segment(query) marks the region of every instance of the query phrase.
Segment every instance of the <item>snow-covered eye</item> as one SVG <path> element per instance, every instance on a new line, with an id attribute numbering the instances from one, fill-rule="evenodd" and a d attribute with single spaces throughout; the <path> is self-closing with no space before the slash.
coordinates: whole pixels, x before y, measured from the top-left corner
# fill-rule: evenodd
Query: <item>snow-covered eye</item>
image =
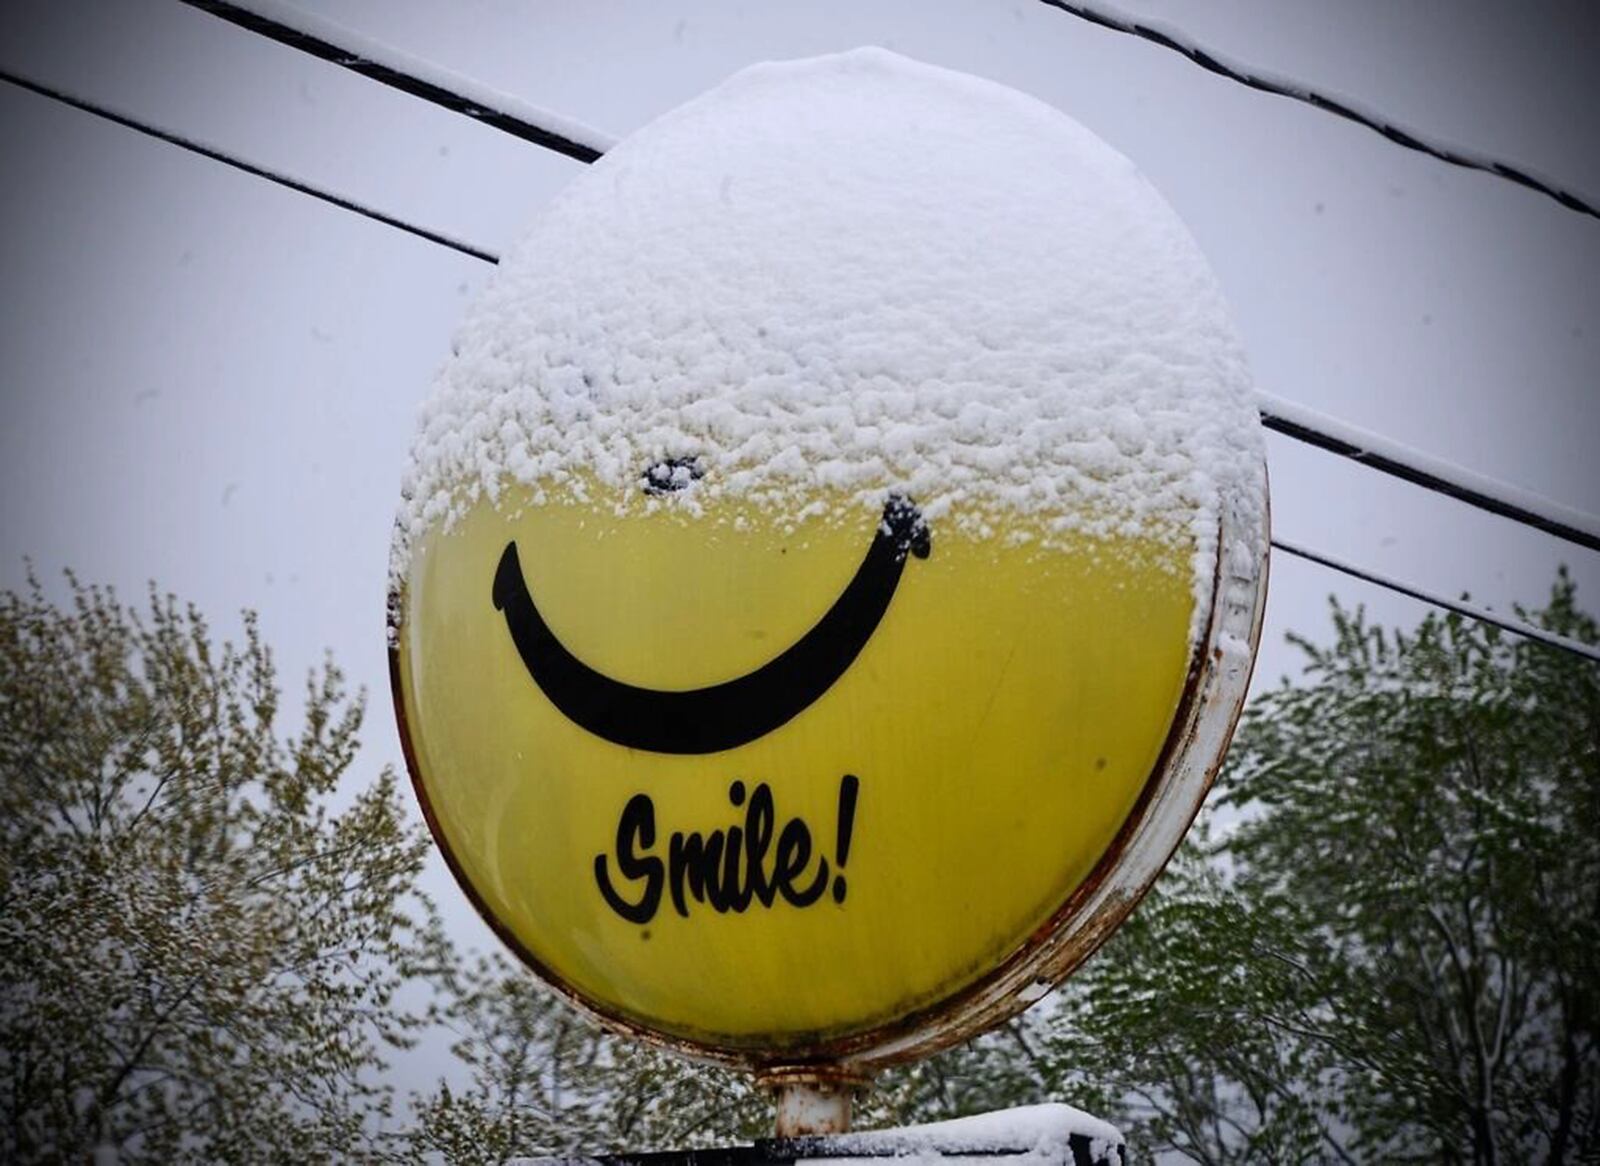
<path id="1" fill-rule="evenodd" d="M 704 468 L 699 457 L 672 457 L 653 463 L 647 467 L 642 476 L 642 486 L 646 493 L 654 495 L 673 493 L 686 489 L 704 476 Z"/>

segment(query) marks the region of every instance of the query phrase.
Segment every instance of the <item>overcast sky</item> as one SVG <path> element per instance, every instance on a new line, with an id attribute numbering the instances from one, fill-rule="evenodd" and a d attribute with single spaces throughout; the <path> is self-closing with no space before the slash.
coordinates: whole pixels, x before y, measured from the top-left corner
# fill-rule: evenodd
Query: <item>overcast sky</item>
<path id="1" fill-rule="evenodd" d="M 485 279 L 485 265 L 14 89 L 0 85 L 0 393 L 0 586 L 16 586 L 30 558 L 48 579 L 66 567 L 135 596 L 150 578 L 196 602 L 226 631 L 241 607 L 255 607 L 291 683 L 327 649 L 373 694 L 364 767 L 399 761 L 384 661 L 383 605 L 389 530 L 414 417 L 465 303 Z M 1135 160 L 1192 228 L 1232 303 L 1261 387 L 1590 512 L 1600 511 L 1600 223 L 1493 177 L 1452 169 L 1315 110 L 1226 82 L 1153 45 L 1094 28 L 1032 0 L 762 3 L 428 3 L 421 0 L 329 0 L 306 7 L 559 113 L 623 135 L 749 63 L 874 44 L 1010 84 L 1065 110 Z M 0 8 L 0 65 L 205 139 L 498 251 L 581 166 L 164 0 L 105 3 L 11 0 Z M 1217 52 L 1356 100 L 1414 128 L 1533 167 L 1592 197 L 1600 196 L 1600 20 L 1593 5 L 1406 0 L 1237 0 L 1233 3 L 1123 5 L 1180 26 Z M 1495 605 L 1541 602 L 1560 561 L 1572 565 L 1591 610 L 1600 603 L 1600 558 L 1275 437 L 1268 441 L 1277 532 L 1422 585 Z M 1421 606 L 1280 556 L 1274 563 L 1258 684 L 1296 665 L 1280 641 L 1291 628 L 1322 637 L 1329 592 L 1402 625 L 1420 618 Z M 439 870 L 433 885 L 461 940 L 493 942 Z"/>

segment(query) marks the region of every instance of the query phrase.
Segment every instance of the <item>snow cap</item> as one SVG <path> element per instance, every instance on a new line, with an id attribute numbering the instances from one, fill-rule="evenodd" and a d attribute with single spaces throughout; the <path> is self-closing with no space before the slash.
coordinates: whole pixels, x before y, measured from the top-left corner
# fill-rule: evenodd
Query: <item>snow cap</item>
<path id="1" fill-rule="evenodd" d="M 867 48 L 836 55 L 751 67 L 623 140 L 545 207 L 469 312 L 422 416 L 396 539 L 395 582 L 404 578 L 415 539 L 483 499 L 516 506 L 600 491 L 618 509 L 731 501 L 789 513 L 843 497 L 877 513 L 888 490 L 908 494 L 939 527 L 1029 541 L 1104 534 L 1158 539 L 1193 557 L 1197 613 L 1208 607 L 1220 513 L 1230 507 L 1248 538 L 1264 537 L 1265 480 L 1261 434 L 1245 361 L 1210 269 L 1179 219 L 1129 161 L 1061 112 L 1000 85 Z M 651 465 L 693 472 L 691 490 L 647 490 Z"/>

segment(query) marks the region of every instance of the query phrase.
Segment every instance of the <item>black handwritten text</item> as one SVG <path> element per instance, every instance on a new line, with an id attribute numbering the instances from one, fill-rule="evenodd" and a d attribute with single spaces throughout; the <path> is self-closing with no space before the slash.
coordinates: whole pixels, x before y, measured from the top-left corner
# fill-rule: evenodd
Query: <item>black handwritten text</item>
<path id="1" fill-rule="evenodd" d="M 655 917 L 665 896 L 679 916 L 688 918 L 693 904 L 705 905 L 720 913 L 743 913 L 756 904 L 770 909 L 781 901 L 799 909 L 816 904 L 831 887 L 834 902 L 844 904 L 848 887 L 843 871 L 849 858 L 859 780 L 846 774 L 840 784 L 833 863 L 821 852 L 806 821 L 792 817 L 779 828 L 772 790 L 764 781 L 748 793 L 742 780 L 731 783 L 728 802 L 744 811 L 742 823 L 704 832 L 674 832 L 666 841 L 664 856 L 657 851 L 656 805 L 647 793 L 636 794 L 626 803 L 619 817 L 613 853 L 594 857 L 594 874 L 598 889 L 609 907 L 627 921 L 643 925 Z"/>

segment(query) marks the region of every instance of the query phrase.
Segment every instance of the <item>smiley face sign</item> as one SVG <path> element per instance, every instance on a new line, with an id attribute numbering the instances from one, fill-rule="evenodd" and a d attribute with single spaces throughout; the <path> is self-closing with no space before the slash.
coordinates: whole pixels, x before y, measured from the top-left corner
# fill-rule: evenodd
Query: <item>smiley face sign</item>
<path id="1" fill-rule="evenodd" d="M 1126 161 L 1062 115 L 1011 91 L 873 50 L 747 71 L 618 145 L 547 208 L 469 315 L 424 416 L 398 527 L 390 606 L 393 689 L 409 766 L 430 826 L 463 888 L 501 937 L 544 978 L 611 1024 L 715 1058 L 766 1066 L 838 1061 L 864 1070 L 948 1045 L 1022 1008 L 1087 956 L 1131 907 L 1178 843 L 1220 759 L 1243 696 L 1259 628 L 1267 515 L 1261 441 L 1243 361 L 1209 271 L 1177 219 Z"/>

